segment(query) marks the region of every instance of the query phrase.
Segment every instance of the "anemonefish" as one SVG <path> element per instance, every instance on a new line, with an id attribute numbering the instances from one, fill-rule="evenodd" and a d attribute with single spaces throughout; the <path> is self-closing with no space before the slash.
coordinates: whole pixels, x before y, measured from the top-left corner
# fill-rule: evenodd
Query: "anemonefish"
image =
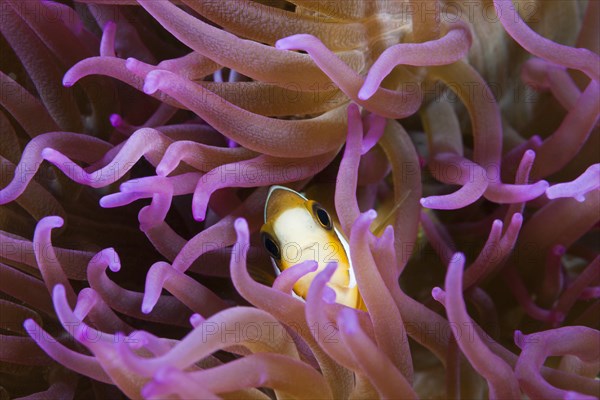
<path id="1" fill-rule="evenodd" d="M 264 210 L 264 224 L 261 229 L 260 235 L 264 247 L 272 259 L 277 274 L 301 262 L 308 260 L 315 260 L 318 264 L 318 269 L 314 272 L 307 274 L 297 281 L 293 288 L 294 294 L 303 299 L 307 296 L 310 285 L 316 274 L 325 268 L 328 263 L 337 261 L 337 269 L 327 285 L 336 292 L 336 302 L 354 308 L 365 310 L 365 306 L 359 293 L 351 260 L 348 241 L 337 227 L 328 211 L 318 203 L 291 189 L 281 186 L 273 186 L 269 191 Z"/>

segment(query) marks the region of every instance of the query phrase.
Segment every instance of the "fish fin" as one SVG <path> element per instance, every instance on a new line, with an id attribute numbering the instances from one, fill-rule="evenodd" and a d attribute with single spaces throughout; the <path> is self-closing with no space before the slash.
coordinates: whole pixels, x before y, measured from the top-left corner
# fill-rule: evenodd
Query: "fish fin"
<path id="1" fill-rule="evenodd" d="M 386 226 L 391 224 L 396 215 L 396 214 L 400 207 L 406 200 L 409 196 L 412 190 L 408 190 L 404 195 L 393 207 L 388 213 L 382 221 L 377 225 L 376 225 L 372 231 L 375 236 L 380 236 Z"/>
<path id="2" fill-rule="evenodd" d="M 256 266 L 252 265 L 248 265 L 248 272 L 253 279 L 258 282 L 271 287 L 275 279 L 274 273 L 267 271 L 263 268 Z"/>

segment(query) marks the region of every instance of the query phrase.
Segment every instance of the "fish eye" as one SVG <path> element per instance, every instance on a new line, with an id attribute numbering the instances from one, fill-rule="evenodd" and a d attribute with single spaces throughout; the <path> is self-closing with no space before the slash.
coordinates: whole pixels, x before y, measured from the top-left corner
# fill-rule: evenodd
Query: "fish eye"
<path id="1" fill-rule="evenodd" d="M 330 230 L 333 228 L 332 220 L 331 219 L 328 212 L 319 204 L 314 202 L 313 207 L 313 212 L 316 217 L 318 221 L 325 229 Z"/>
<path id="2" fill-rule="evenodd" d="M 279 247 L 275 240 L 269 234 L 265 232 L 262 232 L 261 235 L 262 242 L 264 247 L 273 259 L 279 260 L 281 257 L 281 255 Z"/>

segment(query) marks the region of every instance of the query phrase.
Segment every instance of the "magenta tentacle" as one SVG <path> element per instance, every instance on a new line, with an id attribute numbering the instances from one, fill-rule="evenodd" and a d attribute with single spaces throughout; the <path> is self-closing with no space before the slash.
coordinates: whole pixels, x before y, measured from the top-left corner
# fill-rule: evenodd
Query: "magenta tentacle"
<path id="1" fill-rule="evenodd" d="M 594 127 L 600 118 L 600 85 L 600 81 L 591 81 L 578 99 L 575 105 L 568 113 L 554 133 L 545 140 L 537 151 L 537 159 L 532 174 L 534 178 L 545 177 L 560 170 L 576 155 L 587 140 Z"/>
<path id="2" fill-rule="evenodd" d="M 524 159 L 528 159 L 532 156 L 525 157 L 525 153 L 529 152 L 535 155 L 535 151 L 537 151 L 543 142 L 539 136 L 535 135 L 526 141 L 510 150 L 503 156 L 501 176 L 503 181 L 510 181 L 517 172 L 516 166 L 518 166 Z M 516 183 L 523 184 L 528 182 L 529 176 L 525 181 Z"/>
<path id="3" fill-rule="evenodd" d="M 406 377 L 397 370 L 395 365 L 391 362 L 385 353 L 373 343 L 367 335 L 362 331 L 355 311 L 345 308 L 340 313 L 337 321 L 340 331 L 340 335 L 343 342 L 348 348 L 355 361 L 360 364 L 364 373 L 368 376 L 382 398 L 392 398 L 400 396 L 404 399 L 417 399 L 417 396 Z"/>
<path id="4" fill-rule="evenodd" d="M 323 308 L 328 304 L 334 303 L 335 299 L 335 292 L 325 285 L 331 278 L 337 267 L 336 263 L 330 263 L 320 272 L 316 275 L 311 284 L 306 300 L 305 314 L 308 325 L 318 327 L 320 331 L 315 331 L 311 332 L 317 342 L 328 355 L 342 365 L 352 370 L 360 370 L 360 366 L 346 350 L 342 343 L 335 341 L 327 341 L 326 336 L 318 332 L 338 332 L 338 327 L 331 321 L 327 317 Z"/>
<path id="5" fill-rule="evenodd" d="M 101 257 L 91 260 L 88 266 L 88 280 L 91 286 L 110 307 L 122 313 L 142 319 L 160 322 L 170 321 L 169 323 L 181 326 L 187 326 L 187 315 L 192 314 L 189 310 L 177 300 L 169 296 L 161 296 L 161 300 L 157 303 L 157 307 L 150 314 L 145 314 L 141 312 L 141 305 L 143 301 L 143 294 L 125 289 L 116 284 L 108 278 L 105 272 L 107 266 L 116 273 L 120 268 L 120 262 L 113 262 L 118 259 L 112 249 L 108 249 L 114 255 L 110 257 Z"/>
<path id="6" fill-rule="evenodd" d="M 72 151 L 76 148 L 79 150 L 77 154 L 79 161 L 91 162 L 112 147 L 109 144 L 93 137 L 66 132 L 48 132 L 30 141 L 24 150 L 20 161 L 15 170 L 12 181 L 7 186 L 0 190 L 0 204 L 5 204 L 15 199 L 21 195 L 40 167 L 43 160 L 42 152 L 44 148 L 50 147 L 59 151 L 68 152 Z"/>
<path id="7" fill-rule="evenodd" d="M 39 221 L 34 234 L 33 242 L 33 246 L 37 263 L 47 288 L 50 293 L 57 284 L 62 284 L 65 288 L 69 302 L 74 305 L 77 297 L 64 272 L 57 257 L 51 242 L 51 230 L 54 228 L 59 228 L 63 226 L 64 221 L 59 217 L 46 217 Z"/>
<path id="8" fill-rule="evenodd" d="M 60 129 L 71 131 L 82 131 L 80 111 L 74 95 L 60 86 L 60 70 L 56 64 L 55 56 L 45 45 L 40 38 L 31 28 L 17 13 L 13 7 L 9 5 L 3 7 L 3 22 L 0 26 L 0 32 L 21 61 L 28 74 L 32 77 L 33 84 L 45 108 Z M 35 57 L 27 56 L 36 53 Z M 48 28 L 54 30 L 51 24 Z"/>
<path id="9" fill-rule="evenodd" d="M 361 151 L 363 126 L 358 107 L 352 104 L 348 108 L 348 133 L 344 153 L 336 182 L 335 199 L 335 208 L 343 231 L 348 232 L 359 214 L 359 208 L 356 199 L 356 192 L 358 179 L 357 174 L 359 167 Z"/>
<path id="10" fill-rule="evenodd" d="M 176 169 L 179 164 L 183 161 L 200 171 L 209 171 L 213 169 L 216 161 L 221 164 L 228 164 L 245 160 L 257 154 L 244 148 L 227 149 L 184 140 L 180 140 L 174 142 L 168 147 L 156 168 L 157 175 L 167 176 Z"/>
<path id="11" fill-rule="evenodd" d="M 323 169 L 331 160 L 336 153 L 332 152 L 310 158 L 301 159 L 287 158 L 278 158 L 266 155 L 262 155 L 255 158 L 221 166 L 209 172 L 198 181 L 192 201 L 192 210 L 194 217 L 197 221 L 203 221 L 206 215 L 206 211 L 210 197 L 216 190 L 227 187 L 245 187 L 268 186 L 275 184 L 298 181 L 314 175 Z"/>
<path id="12" fill-rule="evenodd" d="M 241 39 L 223 30 L 218 29 L 188 14 L 170 3 L 140 0 L 140 4 L 176 37 L 195 51 L 209 58 L 218 64 L 228 67 L 242 74 L 259 81 L 270 82 L 284 86 L 289 83 L 288 77 L 300 68 L 305 70 L 307 74 L 298 74 L 296 82 L 302 90 L 309 90 L 312 85 L 317 84 L 321 86 L 327 84 L 329 80 L 312 61 L 309 56 L 300 54 L 285 55 L 273 47 Z M 261 53 L 272 61 L 266 64 L 253 57 L 247 56 Z M 236 52 L 225 51 L 228 48 L 236 48 Z"/>
<path id="13" fill-rule="evenodd" d="M 434 249 L 443 263 L 448 264 L 453 256 L 457 251 L 454 244 L 450 239 L 447 232 L 441 230 L 438 223 L 431 218 L 426 211 L 421 211 L 420 220 L 425 234 L 430 242 L 431 242 Z M 492 232 L 490 232 L 490 237 L 492 236 Z"/>
<path id="14" fill-rule="evenodd" d="M 502 124 L 499 106 L 491 90 L 478 72 L 474 68 L 463 61 L 459 61 L 444 67 L 432 67 L 430 72 L 433 76 L 438 77 L 456 94 L 468 110 L 473 132 L 473 162 L 485 169 L 486 173 L 494 183 L 499 177 L 499 172 L 501 168 L 502 138 Z M 473 85 L 479 89 L 472 91 Z"/>
<path id="15" fill-rule="evenodd" d="M 71 369 L 83 375 L 104 383 L 112 384 L 111 378 L 107 375 L 94 357 L 86 355 L 76 352 L 61 344 L 56 340 L 32 319 L 25 320 L 24 326 L 31 338 L 51 357 L 58 362 Z"/>
<path id="16" fill-rule="evenodd" d="M 78 298 L 74 313 L 75 315 L 83 320 L 87 316 L 92 324 L 96 329 L 111 333 L 118 332 L 132 332 L 133 328 L 121 319 L 102 299 L 97 292 L 90 288 L 85 288 L 78 293 Z M 106 256 L 105 251 L 109 254 L 111 249 L 105 249 L 96 256 Z"/>
<path id="17" fill-rule="evenodd" d="M 489 276 L 500 266 L 506 261 L 516 242 L 522 224 L 523 218 L 522 214 L 518 213 L 514 213 L 511 217 L 511 221 L 502 236 L 503 225 L 501 221 L 495 220 L 487 242 L 486 243 L 477 258 L 469 268 L 465 271 L 464 288 L 467 289 L 478 284 L 484 279 Z"/>
<path id="18" fill-rule="evenodd" d="M 84 25 L 82 20 L 75 11 L 74 9 L 64 4 L 51 2 L 52 1 L 40 1 L 38 4 L 52 15 L 56 15 L 65 26 L 72 32 L 87 46 L 93 48 L 97 47 L 98 40 L 95 36 L 90 34 L 87 30 L 84 29 Z"/>
<path id="19" fill-rule="evenodd" d="M 162 184 L 161 188 L 153 193 L 151 204 L 142 208 L 138 214 L 138 219 L 140 223 L 140 230 L 145 233 L 150 230 L 164 223 L 164 221 L 171 206 L 174 188 L 166 178 L 158 178 L 157 180 Z"/>
<path id="20" fill-rule="evenodd" d="M 53 19 L 52 12 L 44 13 L 43 9 L 49 7 L 48 2 L 40 1 L 20 2 L 12 0 L 7 1 L 13 9 L 28 25 L 52 52 L 58 56 L 61 61 L 66 65 L 74 63 L 85 57 L 93 56 L 94 54 L 86 48 L 85 41 L 80 38 L 76 35 L 77 30 L 72 30 L 70 26 L 74 23 L 79 23 L 79 30 L 82 26 L 80 17 L 71 11 L 63 9 L 58 12 L 58 15 L 63 16 L 70 14 L 68 18 L 72 18 L 71 22 L 65 18 L 61 18 L 60 22 Z M 40 17 L 45 14 L 46 17 Z"/>
<path id="21" fill-rule="evenodd" d="M 600 256 L 597 256 L 573 282 L 566 288 L 557 301 L 554 307 L 554 312 L 559 316 L 564 317 L 579 298 L 586 288 L 596 282 L 600 279 Z M 556 321 L 554 326 L 557 326 L 560 321 Z"/>
<path id="22" fill-rule="evenodd" d="M 566 248 L 561 245 L 555 245 L 548 253 L 546 260 L 546 267 L 544 273 L 544 279 L 540 291 L 540 303 L 551 304 L 556 300 L 564 285 L 564 274 L 562 262 L 562 257 L 566 252 Z"/>
<path id="23" fill-rule="evenodd" d="M 549 186 L 548 181 L 541 180 L 532 184 L 524 184 L 518 185 L 514 184 L 494 183 L 490 183 L 484 193 L 484 196 L 489 200 L 499 204 L 521 203 L 532 200 L 544 194 Z"/>
<path id="24" fill-rule="evenodd" d="M 300 395 L 304 386 L 311 384 L 315 385 L 310 390 L 311 395 L 327 399 L 331 398 L 321 376 L 317 374 L 303 364 L 296 361 L 279 355 L 265 353 L 251 355 L 230 363 L 201 371 L 186 373 L 174 368 L 166 368 L 158 371 L 149 385 L 149 390 L 154 391 L 160 389 L 160 393 L 180 392 L 196 388 L 218 393 L 225 391 L 240 390 L 252 387 L 263 386 L 273 388 L 276 393 L 286 393 Z M 289 381 L 288 376 L 297 376 L 297 380 Z M 226 379 L 214 379 L 215 376 L 226 376 Z M 238 379 L 241 374 L 246 379 Z"/>
<path id="25" fill-rule="evenodd" d="M 3 278 L 0 281 L 0 290 L 14 298 L 24 302 L 28 305 L 46 313 L 51 314 L 53 310 L 51 306 L 51 299 L 48 291 L 44 286 L 44 282 L 25 273 L 12 268 L 5 264 L 0 262 L 0 274 Z M 25 292 L 20 289 L 25 286 L 32 289 Z"/>
<path id="26" fill-rule="evenodd" d="M 126 136 L 131 136 L 137 128 L 129 123 L 118 114 L 110 114 L 109 120 L 112 126 L 120 133 Z"/>
<path id="27" fill-rule="evenodd" d="M 173 116 L 177 113 L 178 109 L 166 103 L 161 103 L 154 112 L 142 125 L 143 126 L 155 128 L 166 125 Z"/>
<path id="28" fill-rule="evenodd" d="M 143 348 L 151 352 L 155 356 L 165 355 L 171 348 L 171 344 L 175 343 L 175 340 L 161 338 L 146 331 L 132 331 L 127 337 L 128 342 L 130 347 L 135 350 L 141 349 Z"/>
<path id="29" fill-rule="evenodd" d="M 172 265 L 176 269 L 183 272 L 187 270 L 193 262 L 203 254 L 210 250 L 214 250 L 234 244 L 236 240 L 233 228 L 234 217 L 246 211 L 254 208 L 266 199 L 266 192 L 263 190 L 258 190 L 252 195 L 240 206 L 236 210 L 232 215 L 222 219 L 216 224 L 211 226 L 193 237 L 181 249 L 177 256 L 173 261 Z M 255 213 L 254 217 L 262 218 L 262 212 Z M 205 243 L 216 244 L 212 248 L 208 248 Z"/>
<path id="30" fill-rule="evenodd" d="M 49 148 L 43 149 L 41 154 L 43 158 L 54 164 L 70 178 L 76 182 L 96 188 L 105 186 L 118 180 L 128 172 L 140 158 L 144 157 L 151 162 L 158 163 L 159 159 L 172 141 L 158 131 L 151 128 L 144 128 L 135 132 L 109 163 L 101 168 L 90 173 L 80 167 L 59 151 Z"/>
<path id="31" fill-rule="evenodd" d="M 107 4 L 97 4 L 94 6 L 88 6 L 89 13 L 99 27 L 104 27 L 110 21 L 114 21 L 118 22 L 119 26 L 115 40 L 115 49 L 118 54 L 132 55 L 152 62 L 155 62 L 155 57 L 144 41 L 141 34 L 135 28 L 134 23 L 127 18 L 127 13 L 120 8 Z"/>
<path id="32" fill-rule="evenodd" d="M 276 41 L 275 48 L 285 50 L 302 50 L 307 52 L 315 62 L 347 96 L 358 104 L 384 117 L 397 119 L 406 117 L 415 113 L 420 105 L 422 98 L 418 87 L 410 85 L 397 92 L 379 87 L 367 100 L 362 100 L 358 95 L 360 87 L 364 85 L 364 79 L 332 52 L 326 48 L 318 38 L 307 34 L 298 34 Z"/>
<path id="33" fill-rule="evenodd" d="M 538 58 L 532 58 L 525 63 L 521 72 L 521 77 L 524 82 L 536 90 L 550 90 L 559 103 L 568 111 L 572 110 L 575 106 L 577 100 L 581 94 L 581 92 L 565 68 L 548 62 Z"/>
<path id="34" fill-rule="evenodd" d="M 544 380 L 539 371 L 548 356 L 574 355 L 585 361 L 598 362 L 600 355 L 597 344 L 600 339 L 600 332 L 591 328 L 580 326 L 571 326 L 525 335 L 517 330 L 514 335 L 515 342 L 522 350 L 515 367 L 515 374 L 524 392 L 530 397 L 553 398 L 572 398 L 574 391 L 560 389 Z M 587 395 L 578 394 L 577 398 L 591 399 L 595 397 Z M 600 384 L 594 383 L 596 391 L 600 389 Z"/>
<path id="35" fill-rule="evenodd" d="M 316 271 L 318 267 L 318 263 L 313 260 L 308 260 L 301 263 L 295 265 L 281 272 L 281 274 L 274 280 L 273 285 L 273 289 L 283 292 L 283 293 L 290 294 L 295 284 L 300 278 L 308 273 Z"/>
<path id="36" fill-rule="evenodd" d="M 362 143 L 361 152 L 361 156 L 363 156 L 369 152 L 379 141 L 382 137 L 384 133 L 385 127 L 387 123 L 386 119 L 376 114 L 370 114 L 368 120 L 369 125 L 368 130 L 364 136 Z"/>
<path id="37" fill-rule="evenodd" d="M 429 167 L 435 177 L 443 182 L 462 185 L 462 187 L 452 194 L 436 196 L 429 196 L 420 200 L 423 207 L 438 209 L 456 209 L 464 207 L 478 200 L 485 192 L 489 184 L 487 177 L 487 171 L 475 163 L 457 155 L 447 153 L 445 154 L 439 154 L 430 161 Z M 456 173 L 452 173 L 452 169 L 455 169 Z"/>
<path id="38" fill-rule="evenodd" d="M 172 394 L 176 394 L 183 398 L 194 398 L 196 397 L 209 400 L 216 400 L 221 399 L 221 397 L 206 389 L 203 385 L 199 384 L 187 374 L 175 368 L 169 367 L 164 367 L 158 371 L 154 376 L 143 388 L 141 392 L 142 396 L 147 399 L 159 399 Z"/>
<path id="39" fill-rule="evenodd" d="M 366 100 L 374 95 L 385 77 L 398 65 L 427 66 L 450 64 L 464 58 L 471 45 L 471 34 L 467 26 L 461 22 L 456 22 L 446 27 L 447 32 L 441 38 L 421 43 L 400 43 L 386 49 L 372 65 L 362 86 L 357 96 L 361 100 Z"/>
<path id="40" fill-rule="evenodd" d="M 343 121 L 341 114 L 343 107 L 335 109 L 313 119 L 290 121 L 264 117 L 244 110 L 220 98 L 200 85 L 185 80 L 171 72 L 160 70 L 156 70 L 149 73 L 146 77 L 144 85 L 144 91 L 149 94 L 154 94 L 158 89 L 175 98 L 188 108 L 193 111 L 230 139 L 251 150 L 278 157 L 295 157 L 299 154 L 314 156 L 326 153 L 338 148 L 341 143 L 341 132 L 337 125 Z M 324 134 L 319 136 L 318 131 Z"/>
<path id="41" fill-rule="evenodd" d="M 117 26 L 115 22 L 109 20 L 104 26 L 103 32 L 100 44 L 100 57 L 116 57 L 115 45 L 115 41 Z"/>
<path id="42" fill-rule="evenodd" d="M 112 57 L 100 57 L 87 58 L 72 66 L 65 74 L 62 80 L 63 86 L 70 87 L 83 78 L 90 75 L 103 75 L 112 77 L 126 83 L 135 88 L 142 91 L 144 84 L 144 79 L 127 68 L 125 60 Z M 175 100 L 161 93 L 157 93 L 154 97 L 171 105 L 178 108 L 182 108 L 181 104 Z"/>
<path id="43" fill-rule="evenodd" d="M 526 150 L 523 155 L 519 164 L 516 171 L 515 180 L 515 185 L 523 185 L 527 183 L 529 179 L 529 175 L 531 171 L 534 164 L 536 153 L 532 150 Z M 523 214 L 525 203 L 524 202 L 520 203 L 511 203 L 507 211 L 504 220 L 504 224 L 507 228 L 514 214 L 518 213 Z"/>
<path id="44" fill-rule="evenodd" d="M 31 138 L 48 131 L 58 131 L 59 127 L 39 100 L 31 94 L 9 76 L 0 71 L 0 84 L 4 89 L 5 93 L 9 93 L 13 96 L 0 95 L 0 104 L 13 116 Z M 16 102 L 9 101 L 12 96 L 21 100 Z M 36 118 L 29 118 L 30 115 L 36 115 Z"/>
<path id="45" fill-rule="evenodd" d="M 23 239 L 23 238 L 0 231 L 0 239 L 4 247 L 6 259 L 35 268 L 39 268 L 36 260 L 33 242 Z M 85 266 L 94 255 L 94 253 L 85 251 L 68 249 L 57 247 L 53 247 L 55 253 L 63 271 L 69 279 L 80 280 L 86 280 L 86 275 Z"/>
<path id="46" fill-rule="evenodd" d="M 549 199 L 554 199 L 568 197 L 572 197 L 581 202 L 585 201 L 585 195 L 589 192 L 600 188 L 600 164 L 597 163 L 592 165 L 586 169 L 586 171 L 577 178 L 571 182 L 561 183 L 553 185 L 546 190 L 546 194 Z"/>
<path id="47" fill-rule="evenodd" d="M 114 201 L 120 201 L 115 204 L 122 205 L 128 204 L 140 198 L 150 198 L 154 192 L 171 192 L 171 187 L 173 196 L 180 195 L 191 194 L 196 186 L 199 179 L 203 177 L 203 173 L 193 172 L 189 172 L 178 175 L 166 177 L 162 176 L 152 176 L 144 177 L 128 181 L 122 183 L 119 188 L 121 192 L 116 193 L 109 195 L 103 197 L 100 201 L 108 204 Z M 168 186 L 170 189 L 165 189 L 163 185 Z M 132 200 L 125 203 L 127 199 Z M 122 195 L 119 197 L 116 195 Z"/>
<path id="48" fill-rule="evenodd" d="M 28 185 L 20 196 L 14 200 L 14 201 L 36 220 L 40 220 L 45 216 L 51 214 L 63 218 L 67 218 L 66 212 L 56 197 L 47 189 L 41 184 L 35 181 L 30 181 Z M 0 183 L 6 183 L 5 177 L 12 176 L 15 178 L 16 166 L 12 163 L 0 155 L 0 168 L 6 175 L 0 179 Z M 43 204 L 39 203 L 43 198 Z"/>
<path id="49" fill-rule="evenodd" d="M 540 321 L 552 322 L 557 318 L 562 318 L 551 311 L 551 310 L 543 308 L 534 303 L 529 292 L 515 268 L 511 265 L 503 271 L 503 277 L 507 286 L 509 287 L 515 298 L 523 308 L 524 311 L 531 317 Z"/>
<path id="50" fill-rule="evenodd" d="M 207 288 L 181 272 L 174 269 L 168 264 L 164 262 L 157 262 L 149 270 L 146 277 L 146 283 L 142 305 L 142 312 L 147 313 L 151 312 L 153 308 L 159 300 L 162 289 L 165 289 L 172 293 L 184 304 L 194 311 L 204 316 L 210 316 L 226 308 L 226 304 L 214 293 Z"/>
<path id="51" fill-rule="evenodd" d="M 308 319 L 305 318 L 306 308 L 303 302 L 287 294 L 282 293 L 278 290 L 261 285 L 254 281 L 249 275 L 245 265 L 245 253 L 248 249 L 249 240 L 247 223 L 242 218 L 235 221 L 236 232 L 238 236 L 237 257 L 231 257 L 231 277 L 237 291 L 252 304 L 268 311 L 282 322 L 294 328 L 310 348 L 318 362 L 321 369 L 334 395 L 348 393 L 348 388 L 339 387 L 336 383 L 341 380 L 347 382 L 351 378 L 346 370 L 340 369 L 326 353 L 325 349 L 318 345 L 319 337 L 314 337 L 313 332 L 309 327 Z M 275 302 L 268 299 L 274 298 Z"/>
<path id="52" fill-rule="evenodd" d="M 374 240 L 369 231 L 369 227 L 376 216 L 376 211 L 370 210 L 360 215 L 352 227 L 350 235 L 351 257 L 354 268 L 359 289 L 372 321 L 376 342 L 381 351 L 388 356 L 392 363 L 402 374 L 408 382 L 412 382 L 414 374 L 408 343 L 408 339 L 404 330 L 398 332 L 398 327 L 404 326 L 403 319 L 390 294 L 386 295 L 385 284 L 378 273 L 374 257 L 371 253 L 369 243 Z"/>
<path id="53" fill-rule="evenodd" d="M 519 386 L 511 367 L 489 349 L 477 333 L 472 331 L 468 337 L 458 327 L 473 327 L 474 323 L 468 315 L 462 294 L 463 269 L 465 260 L 463 255 L 459 253 L 449 262 L 445 283 L 446 293 L 439 288 L 433 288 L 432 297 L 444 304 L 450 322 L 454 323 L 452 330 L 458 345 L 477 371 L 485 378 L 489 386 L 490 398 L 495 399 L 516 398 L 520 396 Z"/>
<path id="54" fill-rule="evenodd" d="M 480 279 L 480 276 L 484 274 L 489 261 L 498 258 L 498 254 L 493 254 L 498 251 L 498 247 L 502 236 L 503 224 L 500 220 L 494 220 L 488 238 L 480 252 L 478 257 L 468 269 L 466 269 L 465 278 L 463 284 L 465 288 L 468 288 Z"/>
<path id="55" fill-rule="evenodd" d="M 7 383 L 0 397 L 41 398 L 124 397 L 131 398 L 399 398 L 586 398 L 600 393 L 599 364 L 600 259 L 594 242 L 600 223 L 600 165 L 597 158 L 600 93 L 600 1 L 526 3 L 513 0 L 442 2 L 435 0 L 254 1 L 136 0 L 2 0 L 0 80 L 0 321 L 0 370 Z M 328 209 L 338 230 L 321 232 L 342 237 L 352 268 L 349 290 L 357 291 L 357 310 L 337 303 L 329 281 L 337 266 L 307 261 L 276 274 L 260 233 L 270 185 L 284 185 Z M 304 300 L 293 292 L 299 277 L 312 280 Z M 283 241 L 286 229 L 279 226 L 271 232 L 274 241 Z M 445 291 L 433 287 L 446 266 Z M 467 314 L 466 301 L 476 310 Z"/>
<path id="56" fill-rule="evenodd" d="M 580 70 L 590 77 L 593 81 L 600 81 L 600 60 L 598 55 L 587 49 L 583 48 L 575 48 L 558 44 L 539 35 L 526 25 L 515 8 L 512 0 L 494 0 L 494 4 L 499 20 L 510 35 L 514 39 L 529 52 L 536 56 L 556 64 L 564 66 L 568 68 Z"/>
<path id="57" fill-rule="evenodd" d="M 254 336 L 249 337 L 249 330 L 243 328 L 249 324 L 264 324 L 265 327 L 272 323 L 276 328 L 280 324 L 266 312 L 246 307 L 235 307 L 216 314 L 199 325 L 169 351 L 163 355 L 150 359 L 138 357 L 130 350 L 128 346 L 121 343 L 119 349 L 123 362 L 136 373 L 145 376 L 151 376 L 159 370 L 162 365 L 171 365 L 178 368 L 186 368 L 191 366 L 196 362 L 208 356 L 215 351 L 234 345 L 242 345 L 256 352 L 271 352 L 276 353 L 280 352 L 297 358 L 297 354 L 282 333 L 283 329 L 275 330 L 276 334 L 273 342 L 267 342 L 266 335 L 258 339 Z M 240 334 L 236 337 L 226 336 L 222 333 L 224 329 L 235 330 Z M 208 326 L 216 327 L 218 335 L 208 333 Z"/>

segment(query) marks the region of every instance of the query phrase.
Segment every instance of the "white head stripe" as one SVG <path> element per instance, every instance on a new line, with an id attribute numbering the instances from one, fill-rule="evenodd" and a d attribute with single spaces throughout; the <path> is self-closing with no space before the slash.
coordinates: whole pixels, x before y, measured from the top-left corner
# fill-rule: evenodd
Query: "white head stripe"
<path id="1" fill-rule="evenodd" d="M 348 260 L 349 270 L 349 283 L 348 287 L 351 288 L 355 287 L 357 283 L 355 273 L 352 262 L 351 257 L 349 244 L 341 234 L 336 227 L 334 230 L 346 254 Z"/>
<path id="2" fill-rule="evenodd" d="M 264 222 L 267 222 L 267 206 L 271 197 L 271 196 L 275 190 L 285 190 L 293 193 L 297 195 L 303 199 L 304 200 L 308 200 L 304 195 L 289 188 L 279 185 L 274 185 L 270 187 L 265 203 L 264 214 Z"/>

